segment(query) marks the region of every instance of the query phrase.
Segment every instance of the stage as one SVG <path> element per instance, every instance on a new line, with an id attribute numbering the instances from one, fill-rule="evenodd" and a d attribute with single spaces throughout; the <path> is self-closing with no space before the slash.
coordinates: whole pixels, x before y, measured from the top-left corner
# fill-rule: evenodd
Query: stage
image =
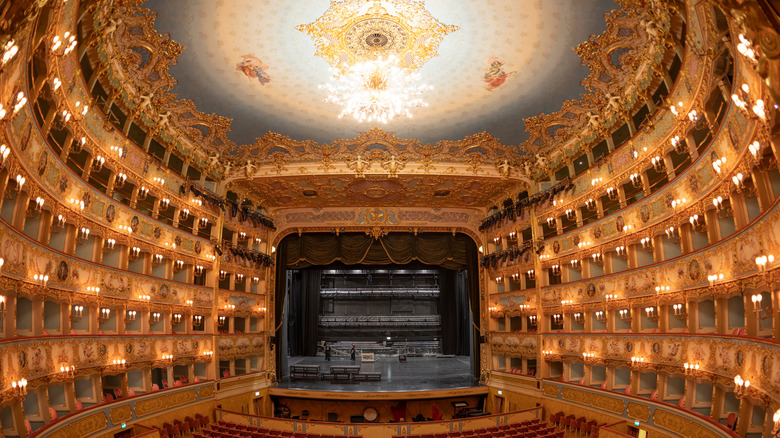
<path id="1" fill-rule="evenodd" d="M 288 369 L 284 378 L 277 383 L 276 388 L 285 389 L 343 393 L 347 392 L 356 393 L 393 393 L 414 392 L 419 397 L 421 391 L 433 391 L 463 389 L 471 389 L 479 387 L 470 370 L 470 358 L 466 356 L 442 357 L 408 357 L 405 362 L 399 362 L 398 357 L 383 357 L 377 356 L 374 362 L 361 362 L 359 354 L 355 361 L 337 358 L 327 362 L 323 356 L 297 356 L 288 358 L 288 367 L 303 366 L 319 366 L 320 373 L 329 373 L 331 367 L 341 367 L 360 366 L 360 373 L 377 373 L 381 376 L 379 381 L 325 380 L 291 380 Z"/>

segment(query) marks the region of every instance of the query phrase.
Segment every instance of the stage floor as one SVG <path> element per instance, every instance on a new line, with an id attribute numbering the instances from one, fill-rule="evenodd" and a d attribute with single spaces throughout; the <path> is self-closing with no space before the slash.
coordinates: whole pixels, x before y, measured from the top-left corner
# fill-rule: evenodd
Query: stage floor
<path id="1" fill-rule="evenodd" d="M 275 386 L 281 388 L 320 391 L 357 392 L 385 392 L 430 391 L 449 389 L 470 388 L 479 386 L 470 372 L 470 360 L 469 356 L 441 357 L 408 357 L 405 363 L 399 362 L 398 357 L 377 357 L 375 362 L 361 362 L 359 358 L 355 361 L 340 359 L 327 361 L 321 356 L 312 357 L 304 356 L 288 357 L 288 366 L 299 365 L 320 365 L 320 372 L 327 372 L 330 366 L 361 366 L 361 372 L 381 372 L 381 380 L 377 382 L 361 382 L 360 383 L 300 380 L 290 381 L 288 375 Z"/>

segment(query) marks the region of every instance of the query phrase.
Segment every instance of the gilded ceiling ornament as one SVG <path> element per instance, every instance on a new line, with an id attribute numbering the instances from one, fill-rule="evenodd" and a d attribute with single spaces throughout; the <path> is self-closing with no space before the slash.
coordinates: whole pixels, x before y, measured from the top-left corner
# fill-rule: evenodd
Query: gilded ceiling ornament
<path id="1" fill-rule="evenodd" d="M 313 23 L 297 26 L 297 29 L 309 35 L 315 43 L 316 51 L 315 55 L 321 57 L 335 70 L 345 74 L 349 67 L 372 56 L 378 49 L 385 54 L 398 58 L 400 66 L 410 72 L 418 71 L 429 59 L 438 56 L 437 49 L 443 37 L 459 28 L 456 26 L 443 24 L 429 14 L 422 1 L 400 0 L 346 0 L 331 2 L 329 9 Z"/>
<path id="2" fill-rule="evenodd" d="M 355 159 L 348 159 L 347 162 L 348 168 L 355 171 L 355 178 L 362 178 L 365 176 L 365 172 L 370 169 L 371 162 L 365 160 L 358 154 Z"/>
<path id="3" fill-rule="evenodd" d="M 402 156 L 400 160 L 398 160 L 395 155 L 391 155 L 390 159 L 382 163 L 381 165 L 384 169 L 388 170 L 390 178 L 397 178 L 399 170 L 403 169 L 405 166 L 405 160 Z"/>

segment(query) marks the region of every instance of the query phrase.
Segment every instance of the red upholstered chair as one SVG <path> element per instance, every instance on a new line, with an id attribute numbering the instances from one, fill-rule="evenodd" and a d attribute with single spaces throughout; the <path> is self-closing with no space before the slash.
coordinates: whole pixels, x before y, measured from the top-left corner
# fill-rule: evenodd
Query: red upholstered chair
<path id="1" fill-rule="evenodd" d="M 727 417 L 727 419 L 726 424 L 728 428 L 732 430 L 736 430 L 737 417 L 735 413 L 731 412 Z"/>
<path id="2" fill-rule="evenodd" d="M 229 370 L 223 370 L 223 374 L 222 372 L 224 378 L 226 378 L 230 377 L 230 373 Z"/>
<path id="3" fill-rule="evenodd" d="M 631 391 L 630 386 L 627 386 L 625 389 L 624 393 L 627 395 L 631 395 Z"/>
<path id="4" fill-rule="evenodd" d="M 686 407 L 685 405 L 685 401 L 684 397 L 679 400 L 678 405 L 679 407 L 684 409 Z"/>
<path id="5" fill-rule="evenodd" d="M 438 405 L 433 404 L 432 407 L 432 418 L 434 421 L 438 421 L 442 419 L 442 415 L 437 406 Z"/>
<path id="6" fill-rule="evenodd" d="M 27 433 L 28 436 L 32 434 L 32 430 L 31 423 L 28 421 L 30 420 L 25 419 L 25 425 Z"/>
<path id="7" fill-rule="evenodd" d="M 131 397 L 136 395 L 136 393 L 134 389 L 129 389 L 129 396 L 131 396 Z"/>
<path id="8" fill-rule="evenodd" d="M 80 400 L 76 400 L 76 410 L 82 410 L 83 408 L 83 404 Z"/>
<path id="9" fill-rule="evenodd" d="M 50 420 L 53 421 L 57 419 L 57 413 L 55 409 L 51 407 L 49 409 L 50 416 Z"/>
<path id="10" fill-rule="evenodd" d="M 657 400 L 657 392 L 655 389 L 652 393 L 651 391 L 650 398 L 652 400 Z"/>
<path id="11" fill-rule="evenodd" d="M 158 385 L 158 383 L 157 385 L 156 383 L 152 385 L 152 391 L 159 391 L 160 389 Z"/>
<path id="12" fill-rule="evenodd" d="M 600 388 L 606 390 L 607 388 L 606 382 L 602 383 Z"/>

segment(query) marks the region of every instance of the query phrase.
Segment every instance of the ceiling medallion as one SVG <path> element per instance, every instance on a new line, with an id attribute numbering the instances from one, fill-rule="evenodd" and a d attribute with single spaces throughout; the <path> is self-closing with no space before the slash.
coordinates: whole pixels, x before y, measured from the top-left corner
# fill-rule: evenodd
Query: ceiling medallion
<path id="1" fill-rule="evenodd" d="M 351 114 L 357 121 L 380 122 L 386 123 L 397 116 L 411 117 L 410 108 L 427 105 L 418 96 L 431 88 L 416 84 L 419 79 L 417 72 L 428 60 L 438 55 L 437 49 L 444 36 L 456 30 L 458 26 L 444 25 L 430 15 L 425 9 L 423 1 L 401 0 L 346 0 L 331 2 L 330 8 L 315 22 L 305 25 L 299 25 L 297 29 L 311 36 L 316 46 L 316 55 L 324 59 L 331 67 L 333 75 L 330 84 L 323 87 L 328 93 L 326 101 L 343 106 L 339 117 Z"/>

